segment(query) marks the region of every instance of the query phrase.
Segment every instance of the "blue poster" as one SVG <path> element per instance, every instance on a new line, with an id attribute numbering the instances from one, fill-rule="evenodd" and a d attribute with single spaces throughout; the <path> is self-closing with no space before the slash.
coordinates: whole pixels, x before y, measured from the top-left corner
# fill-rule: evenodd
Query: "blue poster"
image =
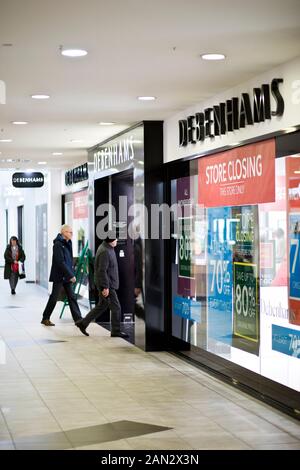
<path id="1" fill-rule="evenodd" d="M 224 207 L 222 208 L 212 208 L 207 210 L 208 222 L 208 248 L 207 246 L 208 260 L 207 310 L 208 322 L 208 338 L 212 338 L 227 344 L 231 344 L 232 340 L 232 311 L 233 307 L 232 300 L 233 278 L 232 248 L 235 239 L 234 236 L 236 223 L 232 217 L 232 211 L 231 207 Z"/>
<path id="2" fill-rule="evenodd" d="M 292 329 L 286 328 L 276 325 L 272 325 L 272 349 L 286 355 L 295 357 L 300 359 L 300 331 Z"/>
<path id="3" fill-rule="evenodd" d="M 173 299 L 173 312 L 174 314 L 183 318 L 189 320 L 193 321 L 197 323 L 201 323 L 201 302 L 179 296 L 175 296 Z"/>
<path id="4" fill-rule="evenodd" d="M 293 299 L 300 300 L 300 214 L 296 213 L 295 214 L 291 213 L 289 217 L 290 226 L 289 233 L 289 274 L 290 284 L 289 297 Z"/>

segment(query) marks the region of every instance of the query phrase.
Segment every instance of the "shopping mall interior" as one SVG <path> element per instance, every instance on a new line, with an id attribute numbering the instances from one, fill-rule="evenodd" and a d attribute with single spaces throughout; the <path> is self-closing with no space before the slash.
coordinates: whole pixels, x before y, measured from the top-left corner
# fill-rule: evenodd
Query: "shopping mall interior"
<path id="1" fill-rule="evenodd" d="M 300 450 L 300 0 L 211 0 L 151 0 L 85 0 L 25 0 L 1 0 L 0 16 L 0 450 L 67 450 L 104 452 L 173 451 L 183 452 L 216 451 Z"/>

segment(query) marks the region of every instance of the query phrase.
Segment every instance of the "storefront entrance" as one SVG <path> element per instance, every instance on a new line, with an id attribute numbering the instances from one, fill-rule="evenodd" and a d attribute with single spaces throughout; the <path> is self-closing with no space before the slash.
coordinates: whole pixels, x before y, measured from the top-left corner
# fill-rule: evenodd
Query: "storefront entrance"
<path id="1" fill-rule="evenodd" d="M 134 192 L 133 183 L 133 170 L 127 170 L 114 175 L 95 180 L 94 184 L 95 204 L 95 227 L 96 231 L 95 238 L 95 251 L 103 241 L 98 235 L 100 224 L 105 223 L 107 229 L 115 231 L 115 235 L 118 239 L 118 244 L 115 250 L 118 262 L 119 269 L 120 287 L 118 291 L 118 295 L 122 310 L 121 322 L 134 323 L 134 307 L 135 303 L 134 294 L 135 285 L 134 280 L 134 242 L 128 235 L 128 227 L 132 222 L 128 214 L 130 206 L 133 204 L 133 196 Z M 109 322 L 109 312 L 101 317 L 100 322 Z M 103 212 L 101 205 L 108 204 L 108 211 Z M 100 213 L 104 215 L 96 215 Z"/>

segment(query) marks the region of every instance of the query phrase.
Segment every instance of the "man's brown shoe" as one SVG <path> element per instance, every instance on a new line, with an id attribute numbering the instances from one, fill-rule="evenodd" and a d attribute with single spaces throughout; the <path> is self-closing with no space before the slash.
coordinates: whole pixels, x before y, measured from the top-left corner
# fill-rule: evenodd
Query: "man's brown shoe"
<path id="1" fill-rule="evenodd" d="M 46 320 L 42 320 L 41 323 L 42 324 L 46 326 L 54 326 L 56 325 L 49 320 L 50 319 L 44 319 Z"/>

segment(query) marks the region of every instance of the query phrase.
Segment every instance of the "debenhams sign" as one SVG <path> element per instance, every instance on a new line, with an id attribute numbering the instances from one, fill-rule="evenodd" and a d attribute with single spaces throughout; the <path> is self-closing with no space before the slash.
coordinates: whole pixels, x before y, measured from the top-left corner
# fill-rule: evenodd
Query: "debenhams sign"
<path id="1" fill-rule="evenodd" d="M 114 144 L 103 147 L 99 150 L 94 153 L 94 171 L 98 172 L 110 169 L 118 166 L 122 164 L 127 163 L 134 160 L 134 138 L 135 137 L 131 136 L 128 138 L 120 141 Z"/>
<path id="2" fill-rule="evenodd" d="M 282 116 L 284 112 L 284 100 L 280 91 L 280 85 L 284 80 L 280 78 L 274 78 L 270 84 L 264 84 L 259 88 L 254 88 L 252 96 L 248 93 L 242 93 L 240 97 L 234 97 L 204 110 L 179 121 L 179 144 L 181 147 L 190 144 L 194 144 L 207 138 L 213 138 L 216 136 L 221 136 L 233 131 L 258 123 L 263 122 L 277 116 Z"/>
<path id="3" fill-rule="evenodd" d="M 42 187 L 44 184 L 44 178 L 43 174 L 39 172 L 28 173 L 24 173 L 18 172 L 20 173 L 14 173 L 12 177 L 12 183 L 14 187 L 21 188 L 31 188 Z"/>

